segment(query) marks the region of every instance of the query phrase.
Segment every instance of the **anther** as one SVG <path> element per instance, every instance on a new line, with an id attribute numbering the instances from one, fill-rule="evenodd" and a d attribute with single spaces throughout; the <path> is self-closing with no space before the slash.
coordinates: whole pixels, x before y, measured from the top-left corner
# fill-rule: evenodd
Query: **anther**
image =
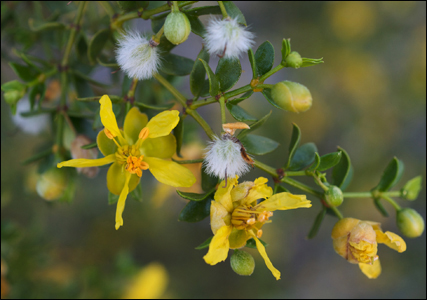
<path id="1" fill-rule="evenodd" d="M 251 218 L 246 221 L 246 222 L 248 225 L 252 225 L 256 223 L 256 222 L 255 218 Z"/>
<path id="2" fill-rule="evenodd" d="M 257 231 L 257 238 L 261 238 L 263 233 L 263 232 L 261 229 Z"/>
<path id="3" fill-rule="evenodd" d="M 149 133 L 149 128 L 145 127 L 140 131 L 138 138 L 139 136 L 139 139 L 145 140 L 148 137 Z"/>
<path id="4" fill-rule="evenodd" d="M 106 128 L 104 128 L 104 132 L 105 134 L 109 139 L 113 139 L 114 137 L 114 135 Z"/>

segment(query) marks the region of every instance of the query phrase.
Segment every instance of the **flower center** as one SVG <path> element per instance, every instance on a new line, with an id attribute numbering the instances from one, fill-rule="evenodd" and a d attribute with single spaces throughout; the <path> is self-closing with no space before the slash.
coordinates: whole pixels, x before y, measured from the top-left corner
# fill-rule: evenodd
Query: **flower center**
<path id="1" fill-rule="evenodd" d="M 254 207 L 248 206 L 239 206 L 234 209 L 231 218 L 231 222 L 234 227 L 239 230 L 246 229 L 260 228 L 264 223 L 266 223 L 273 214 L 272 212 L 268 211 L 256 211 Z M 255 228 L 255 223 L 262 223 L 257 225 Z"/>
<path id="2" fill-rule="evenodd" d="M 142 175 L 142 170 L 147 170 L 149 167 L 148 163 L 143 161 L 144 156 L 140 154 L 140 152 L 136 145 L 128 146 L 130 145 L 124 145 L 126 146 L 119 147 L 116 153 L 115 153 L 117 161 L 125 166 L 125 170 L 132 174 L 137 174 L 140 178 Z"/>
<path id="3" fill-rule="evenodd" d="M 349 242 L 349 250 L 351 254 L 357 261 L 361 263 L 372 264 L 375 259 L 379 257 L 376 255 L 377 251 L 377 243 L 372 244 L 368 242 L 364 241 L 360 241 L 359 243 L 351 242 Z"/>

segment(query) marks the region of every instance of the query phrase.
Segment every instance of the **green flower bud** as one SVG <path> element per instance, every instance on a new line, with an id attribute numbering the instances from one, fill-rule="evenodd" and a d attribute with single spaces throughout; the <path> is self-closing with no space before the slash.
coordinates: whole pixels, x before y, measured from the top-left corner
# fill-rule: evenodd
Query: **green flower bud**
<path id="1" fill-rule="evenodd" d="M 36 185 L 36 188 L 38 195 L 46 200 L 56 200 L 62 196 L 67 186 L 68 182 L 66 172 L 55 167 L 48 170 L 44 173 L 40 175 Z"/>
<path id="2" fill-rule="evenodd" d="M 287 67 L 295 68 L 296 69 L 300 68 L 303 63 L 303 61 L 299 53 L 294 51 L 287 56 L 285 60 L 286 66 Z"/>
<path id="3" fill-rule="evenodd" d="M 423 233 L 424 229 L 424 221 L 422 217 L 418 212 L 413 209 L 409 208 L 404 208 L 397 212 L 396 219 L 397 225 L 400 231 L 407 237 L 412 238 L 419 237 Z"/>
<path id="4" fill-rule="evenodd" d="M 27 86 L 16 80 L 15 80 L 5 83 L 1 86 L 1 90 L 4 91 L 4 95 L 3 95 L 6 102 L 10 105 L 12 111 L 12 115 L 16 113 L 16 106 L 18 101 L 25 95 L 27 88 Z"/>
<path id="5" fill-rule="evenodd" d="M 255 266 L 255 262 L 253 257 L 248 253 L 242 250 L 238 250 L 236 249 L 230 259 L 231 269 L 232 267 L 233 271 L 240 275 L 245 276 L 249 276 L 253 273 Z"/>
<path id="6" fill-rule="evenodd" d="M 328 204 L 334 207 L 336 207 L 340 206 L 343 202 L 343 194 L 340 188 L 336 186 L 332 185 L 330 185 L 328 190 L 325 193 L 325 199 Z"/>
<path id="7" fill-rule="evenodd" d="M 179 11 L 172 11 L 167 17 L 164 26 L 164 33 L 167 39 L 172 43 L 176 45 L 180 44 L 187 40 L 191 30 L 191 26 L 187 16 L 183 13 Z"/>
<path id="8" fill-rule="evenodd" d="M 304 86 L 298 83 L 293 82 L 289 81 L 281 81 L 283 82 L 276 83 L 271 90 L 271 95 L 272 99 L 276 106 L 284 110 L 298 113 L 307 111 L 312 105 L 312 97 L 310 91 Z"/>

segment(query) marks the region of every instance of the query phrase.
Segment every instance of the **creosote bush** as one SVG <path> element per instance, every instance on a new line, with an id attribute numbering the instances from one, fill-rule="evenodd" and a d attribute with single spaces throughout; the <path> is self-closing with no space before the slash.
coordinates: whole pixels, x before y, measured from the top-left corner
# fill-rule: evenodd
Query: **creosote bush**
<path id="1" fill-rule="evenodd" d="M 287 163 L 270 166 L 262 162 L 262 156 L 275 150 L 280 143 L 266 136 L 254 135 L 254 131 L 269 121 L 270 114 L 253 117 L 239 105 L 257 92 L 264 96 L 267 105 L 284 113 L 302 113 L 315 107 L 316 100 L 304 84 L 290 81 L 263 83 L 272 76 L 286 67 L 292 72 L 324 63 L 323 59 L 305 58 L 291 48 L 290 39 L 284 37 L 280 51 L 281 63 L 274 67 L 275 49 L 269 41 L 264 41 L 254 52 L 255 36 L 237 5 L 230 1 L 218 1 L 218 5 L 191 8 L 196 1 L 176 1 L 158 6 L 147 1 L 125 1 L 116 6 L 107 1 L 101 4 L 110 17 L 110 27 L 100 28 L 89 39 L 83 24 L 88 3 L 80 0 L 76 5 L 74 20 L 68 26 L 54 19 L 32 27 L 34 34 L 62 30 L 66 36 L 61 59 L 56 61 L 33 56 L 25 51 L 16 51 L 21 61 L 9 63 L 19 79 L 2 84 L 3 97 L 13 113 L 30 120 L 51 115 L 53 122 L 43 119 L 44 128 L 49 126 L 54 136 L 49 147 L 27 159 L 25 163 L 40 162 L 43 171 L 37 183 L 37 193 L 48 201 L 72 202 L 78 174 L 94 177 L 98 172 L 97 167 L 109 164 L 105 186 L 109 192 L 108 203 L 116 205 L 115 230 L 125 226 L 125 204 L 128 197 L 140 199 L 142 195 L 140 181 L 145 171 L 150 171 L 158 182 L 174 187 L 193 187 L 197 177 L 189 170 L 188 165 L 203 162 L 201 173 L 203 193 L 177 191 L 182 198 L 189 200 L 179 215 L 179 220 L 196 223 L 210 216 L 211 233 L 197 249 L 206 249 L 205 262 L 211 266 L 226 260 L 232 248 L 231 267 L 237 274 L 250 276 L 254 270 L 255 261 L 243 248 L 256 248 L 268 268 L 278 281 L 282 273 L 274 267 L 267 254 L 267 243 L 262 240 L 264 225 L 275 226 L 273 220 L 285 213 L 275 211 L 311 207 L 313 201 L 320 201 L 322 206 L 307 236 L 310 240 L 315 237 L 326 214 L 334 216 L 338 220 L 331 231 L 333 249 L 350 263 L 357 264 L 368 278 L 376 278 L 382 273 L 376 247 L 381 243 L 399 252 L 406 251 L 406 242 L 395 233 L 381 230 L 381 223 L 345 217 L 338 208 L 355 198 L 371 198 L 373 204 L 385 217 L 389 214 L 382 204 L 387 201 L 396 211 L 398 228 L 405 237 L 418 237 L 424 232 L 424 220 L 414 209 L 401 207 L 394 198 L 413 201 L 417 198 L 421 188 L 421 176 L 408 181 L 401 190 L 394 189 L 403 173 L 403 162 L 395 157 L 390 161 L 378 183 L 372 183 L 372 190 L 353 193 L 345 190 L 352 179 L 353 169 L 349 151 L 338 147 L 336 151 L 320 155 L 314 143 L 300 144 L 301 131 L 297 124 L 293 124 L 288 152 L 282 159 Z M 204 157 L 193 160 L 179 159 L 184 142 L 185 118 L 193 118 L 211 140 L 199 140 L 207 145 Z M 86 75 L 86 66 L 101 65 L 123 74 L 122 93 L 112 93 L 107 86 Z M 197 57 L 184 57 L 169 53 L 175 46 L 185 43 L 191 32 L 205 39 Z M 134 96 L 139 84 L 153 93 L 170 92 L 180 108 L 171 109 L 176 103 L 149 103 L 142 97 Z M 197 109 L 206 105 L 219 106 L 222 126 L 214 131 Z M 239 88 L 235 87 L 242 73 L 241 60 L 250 60 L 252 80 Z M 139 32 L 129 27 L 129 21 L 137 17 L 151 23 L 153 32 Z M 192 97 L 182 93 L 175 82 L 178 76 L 189 80 Z M 91 142 L 80 130 L 89 120 L 98 134 Z M 60 81 L 59 99 L 49 99 L 47 92 L 54 79 Z M 239 182 L 239 176 L 250 175 L 252 168 L 259 168 L 267 176 Z M 215 70 L 211 68 L 209 61 L 214 54 L 220 58 Z M 293 177 L 304 176 L 313 180 L 310 187 Z M 206 28 L 198 18 L 204 15 L 211 15 Z M 162 85 L 162 91 L 154 90 L 151 79 Z M 96 87 L 96 93 L 86 91 L 89 84 Z M 289 193 L 287 186 L 300 190 L 297 194 Z M 236 122 L 226 122 L 227 111 Z M 101 158 L 96 156 L 96 147 L 102 154 Z M 114 51 L 109 51 L 109 44 L 113 45 Z"/>

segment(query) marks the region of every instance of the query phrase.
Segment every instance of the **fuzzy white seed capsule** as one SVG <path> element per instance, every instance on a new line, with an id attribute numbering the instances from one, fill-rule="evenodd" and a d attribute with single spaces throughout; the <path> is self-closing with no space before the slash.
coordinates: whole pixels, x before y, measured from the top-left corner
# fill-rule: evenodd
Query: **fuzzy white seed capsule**
<path id="1" fill-rule="evenodd" d="M 248 164 L 242 156 L 241 150 L 243 147 L 237 139 L 226 133 L 219 138 L 215 136 L 214 139 L 206 149 L 206 156 L 204 162 L 206 168 L 206 172 L 222 179 L 229 177 L 241 176 L 250 170 L 250 164 Z"/>
<path id="2" fill-rule="evenodd" d="M 160 64 L 160 59 L 158 50 L 152 42 L 151 45 L 149 40 L 137 32 L 126 32 L 118 41 L 118 47 L 116 50 L 116 59 L 121 69 L 131 78 L 136 78 L 140 80 L 151 78 L 157 71 Z"/>
<path id="3" fill-rule="evenodd" d="M 254 43 L 253 39 L 255 35 L 249 31 L 244 27 L 238 24 L 237 19 L 226 18 L 222 20 L 215 19 L 211 19 L 206 29 L 205 39 L 208 52 L 212 55 L 218 54 L 219 55 L 229 59 L 234 58 L 238 58 L 242 52 L 247 52 Z"/>

